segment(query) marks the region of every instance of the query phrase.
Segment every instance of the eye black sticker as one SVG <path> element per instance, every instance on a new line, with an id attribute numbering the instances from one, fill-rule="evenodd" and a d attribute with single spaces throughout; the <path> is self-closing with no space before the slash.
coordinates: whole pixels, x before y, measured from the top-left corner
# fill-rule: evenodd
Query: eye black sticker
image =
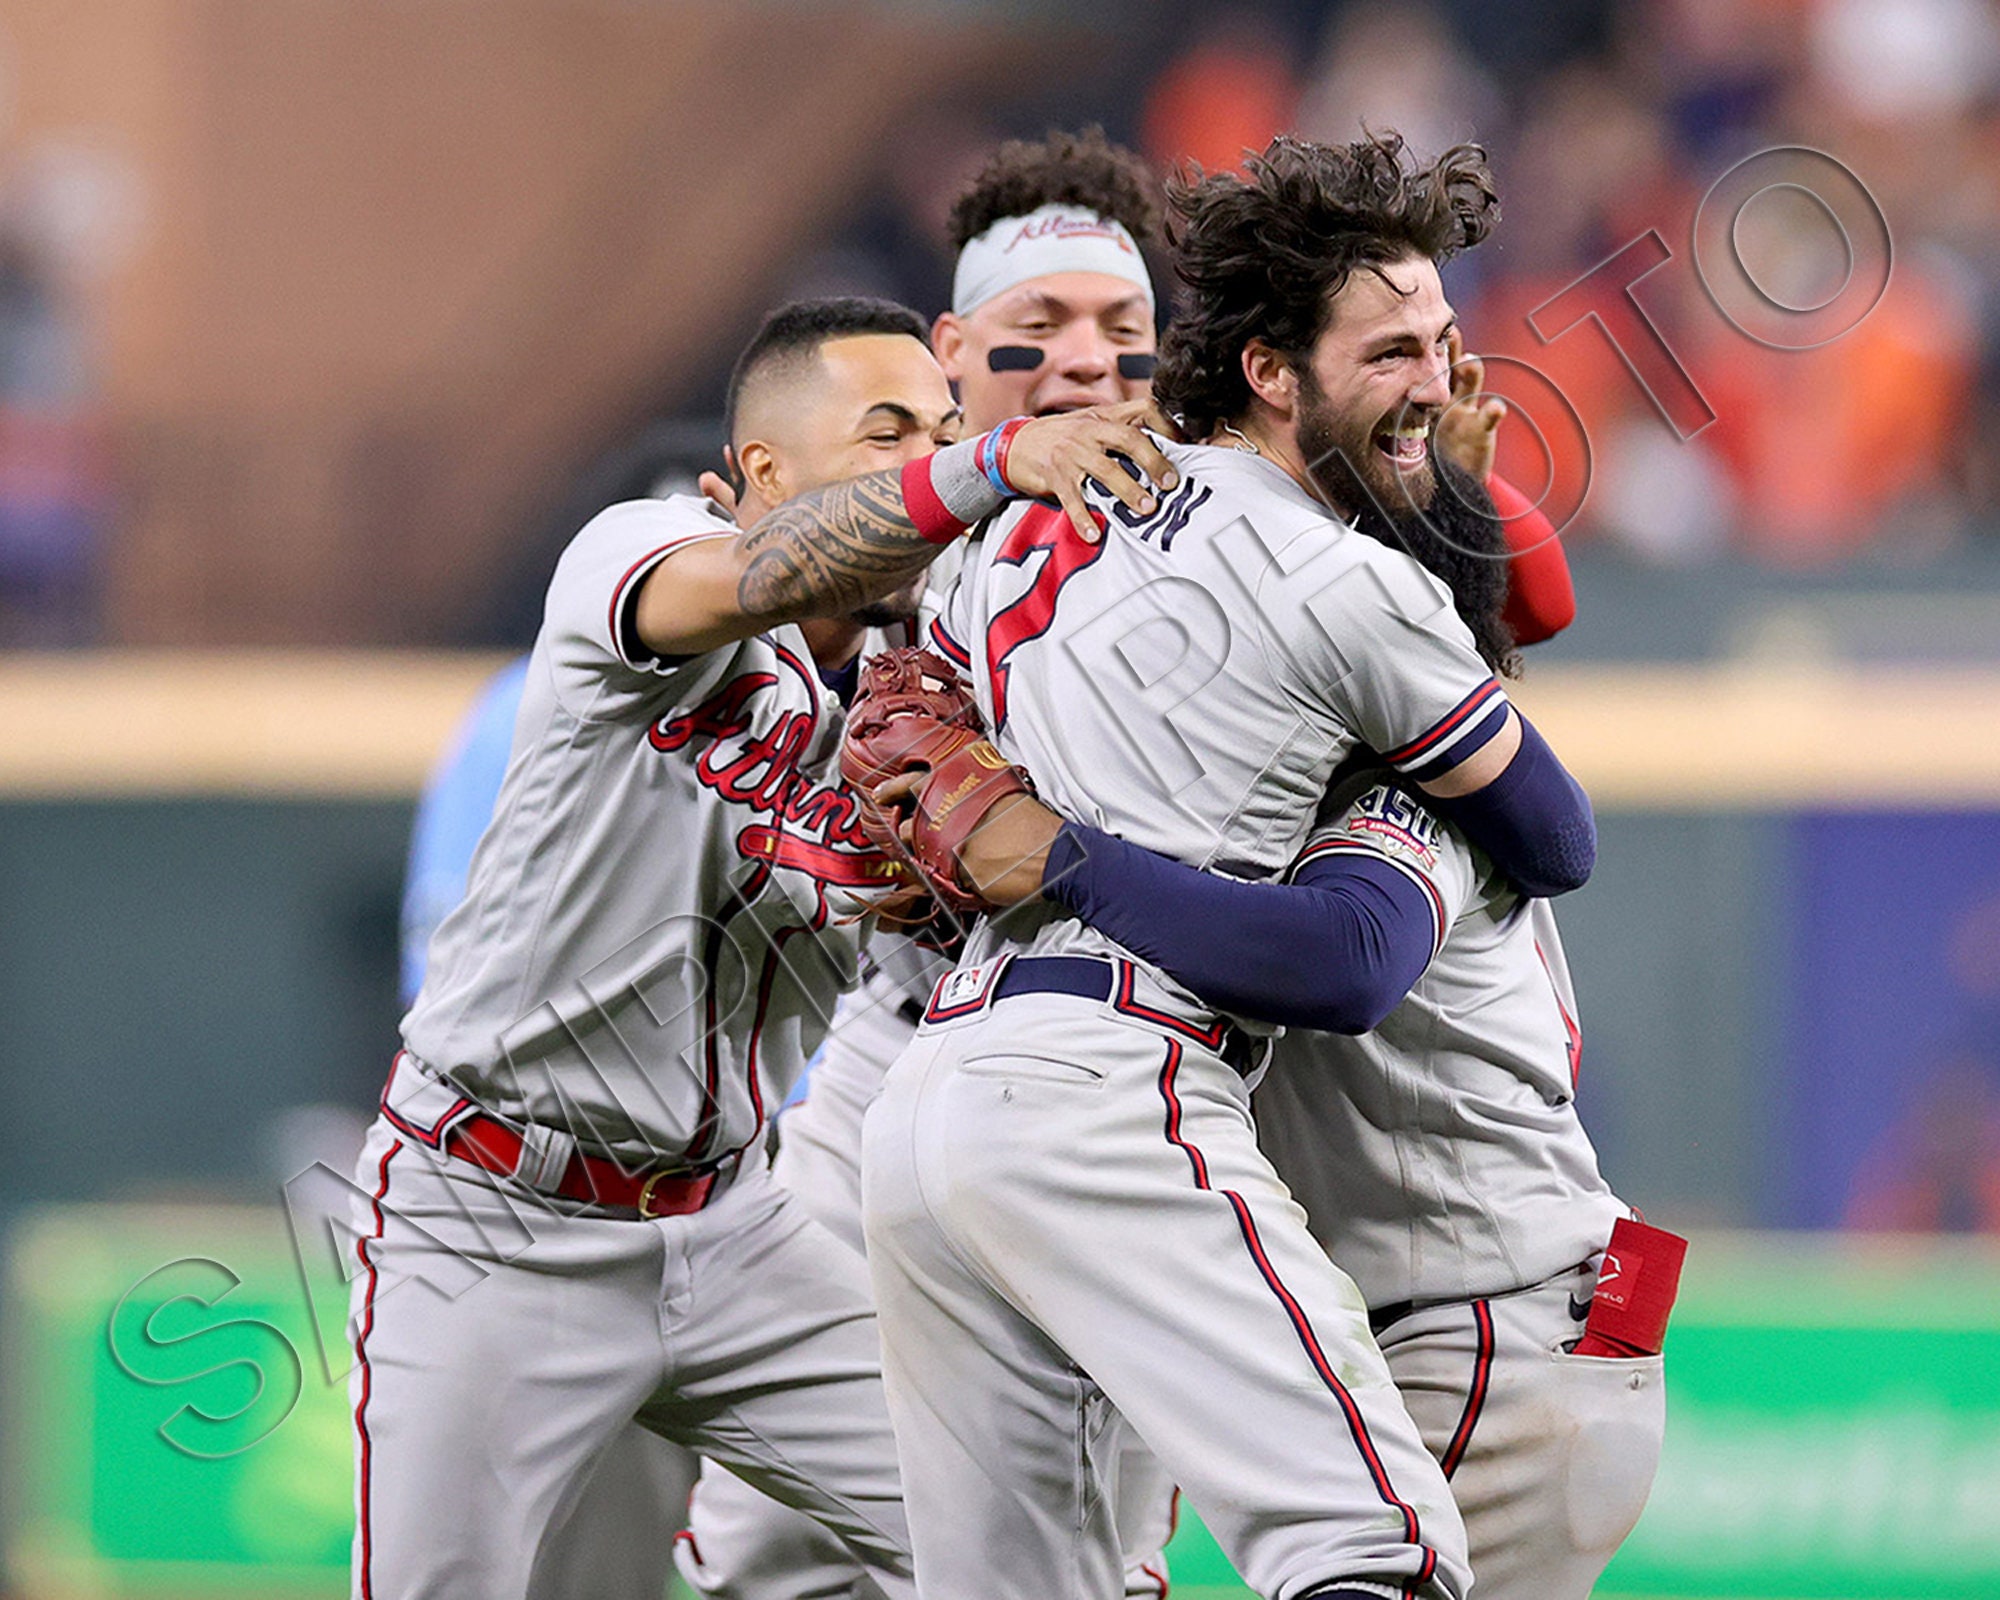
<path id="1" fill-rule="evenodd" d="M 990 349 L 987 360 L 990 370 L 996 373 L 1015 371 L 1032 371 L 1042 364 L 1045 352 L 1040 347 L 1028 346 L 1004 345 Z"/>

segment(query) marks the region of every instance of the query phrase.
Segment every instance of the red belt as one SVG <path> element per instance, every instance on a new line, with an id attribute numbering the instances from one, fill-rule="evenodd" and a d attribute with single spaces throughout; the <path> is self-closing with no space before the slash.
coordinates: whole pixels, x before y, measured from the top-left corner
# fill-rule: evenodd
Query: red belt
<path id="1" fill-rule="evenodd" d="M 573 1154 L 553 1190 L 546 1191 L 567 1199 L 632 1210 L 642 1219 L 689 1214 L 701 1210 L 711 1198 L 721 1171 L 716 1165 L 701 1169 L 662 1168 L 632 1173 L 612 1160 L 579 1152 Z M 476 1113 L 461 1120 L 443 1139 L 445 1153 L 502 1176 L 514 1176 L 521 1160 L 524 1142 L 516 1132 L 494 1118 Z"/>

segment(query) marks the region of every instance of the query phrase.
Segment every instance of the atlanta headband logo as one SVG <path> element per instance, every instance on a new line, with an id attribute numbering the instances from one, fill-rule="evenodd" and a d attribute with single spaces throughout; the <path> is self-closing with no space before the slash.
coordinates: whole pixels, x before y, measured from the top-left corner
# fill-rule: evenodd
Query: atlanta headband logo
<path id="1" fill-rule="evenodd" d="M 1079 237 L 1102 238 L 1116 243 L 1121 250 L 1131 253 L 1134 247 L 1122 226 L 1102 220 L 1053 215 L 1026 221 L 1003 248 L 1007 253 L 1021 243 L 1045 239 L 1065 239 Z"/>

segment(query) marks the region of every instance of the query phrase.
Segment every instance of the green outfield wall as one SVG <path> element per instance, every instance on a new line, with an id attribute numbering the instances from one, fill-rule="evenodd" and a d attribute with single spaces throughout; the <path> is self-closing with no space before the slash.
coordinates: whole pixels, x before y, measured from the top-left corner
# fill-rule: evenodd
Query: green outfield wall
<path id="1" fill-rule="evenodd" d="M 23 1598 L 343 1595 L 351 1515 L 345 1297 L 336 1254 L 314 1211 L 334 1190 L 304 1196 L 297 1231 L 276 1208 L 105 1204 L 37 1208 L 16 1218 L 5 1264 L 5 1546 L 8 1579 Z M 1606 1600 L 1989 1600 L 2000 1588 L 2000 1248 L 1933 1239 L 1717 1233 L 1696 1236 L 1669 1342 L 1669 1428 L 1661 1475 L 1641 1524 L 1598 1592 Z M 1192 1506 L 1172 1552 L 1177 1595 L 1244 1594 L 1202 1527 Z"/>

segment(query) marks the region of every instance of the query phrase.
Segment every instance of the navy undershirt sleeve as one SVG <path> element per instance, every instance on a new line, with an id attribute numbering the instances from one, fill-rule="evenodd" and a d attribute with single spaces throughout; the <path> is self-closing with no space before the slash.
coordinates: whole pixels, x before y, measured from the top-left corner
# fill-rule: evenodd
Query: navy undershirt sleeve
<path id="1" fill-rule="evenodd" d="M 1522 743 L 1509 764 L 1495 780 L 1473 793 L 1448 799 L 1425 794 L 1423 804 L 1458 827 L 1470 840 L 1484 849 L 1495 865 L 1529 897 L 1548 898 L 1573 890 L 1586 882 L 1594 865 L 1596 842 L 1593 813 L 1587 796 L 1527 719 L 1521 717 Z"/>
<path id="2" fill-rule="evenodd" d="M 1433 953 L 1437 919 L 1429 899 L 1413 880 L 1385 860 L 1348 853 L 1331 854 L 1308 863 L 1293 884 L 1249 883 L 1201 871 L 1095 829 L 1069 823 L 1058 833 L 1045 866 L 1042 892 L 1168 975 L 1214 1008 L 1281 1024 L 1349 1034 L 1363 1033 L 1378 1025 L 1421 975 Z"/>

